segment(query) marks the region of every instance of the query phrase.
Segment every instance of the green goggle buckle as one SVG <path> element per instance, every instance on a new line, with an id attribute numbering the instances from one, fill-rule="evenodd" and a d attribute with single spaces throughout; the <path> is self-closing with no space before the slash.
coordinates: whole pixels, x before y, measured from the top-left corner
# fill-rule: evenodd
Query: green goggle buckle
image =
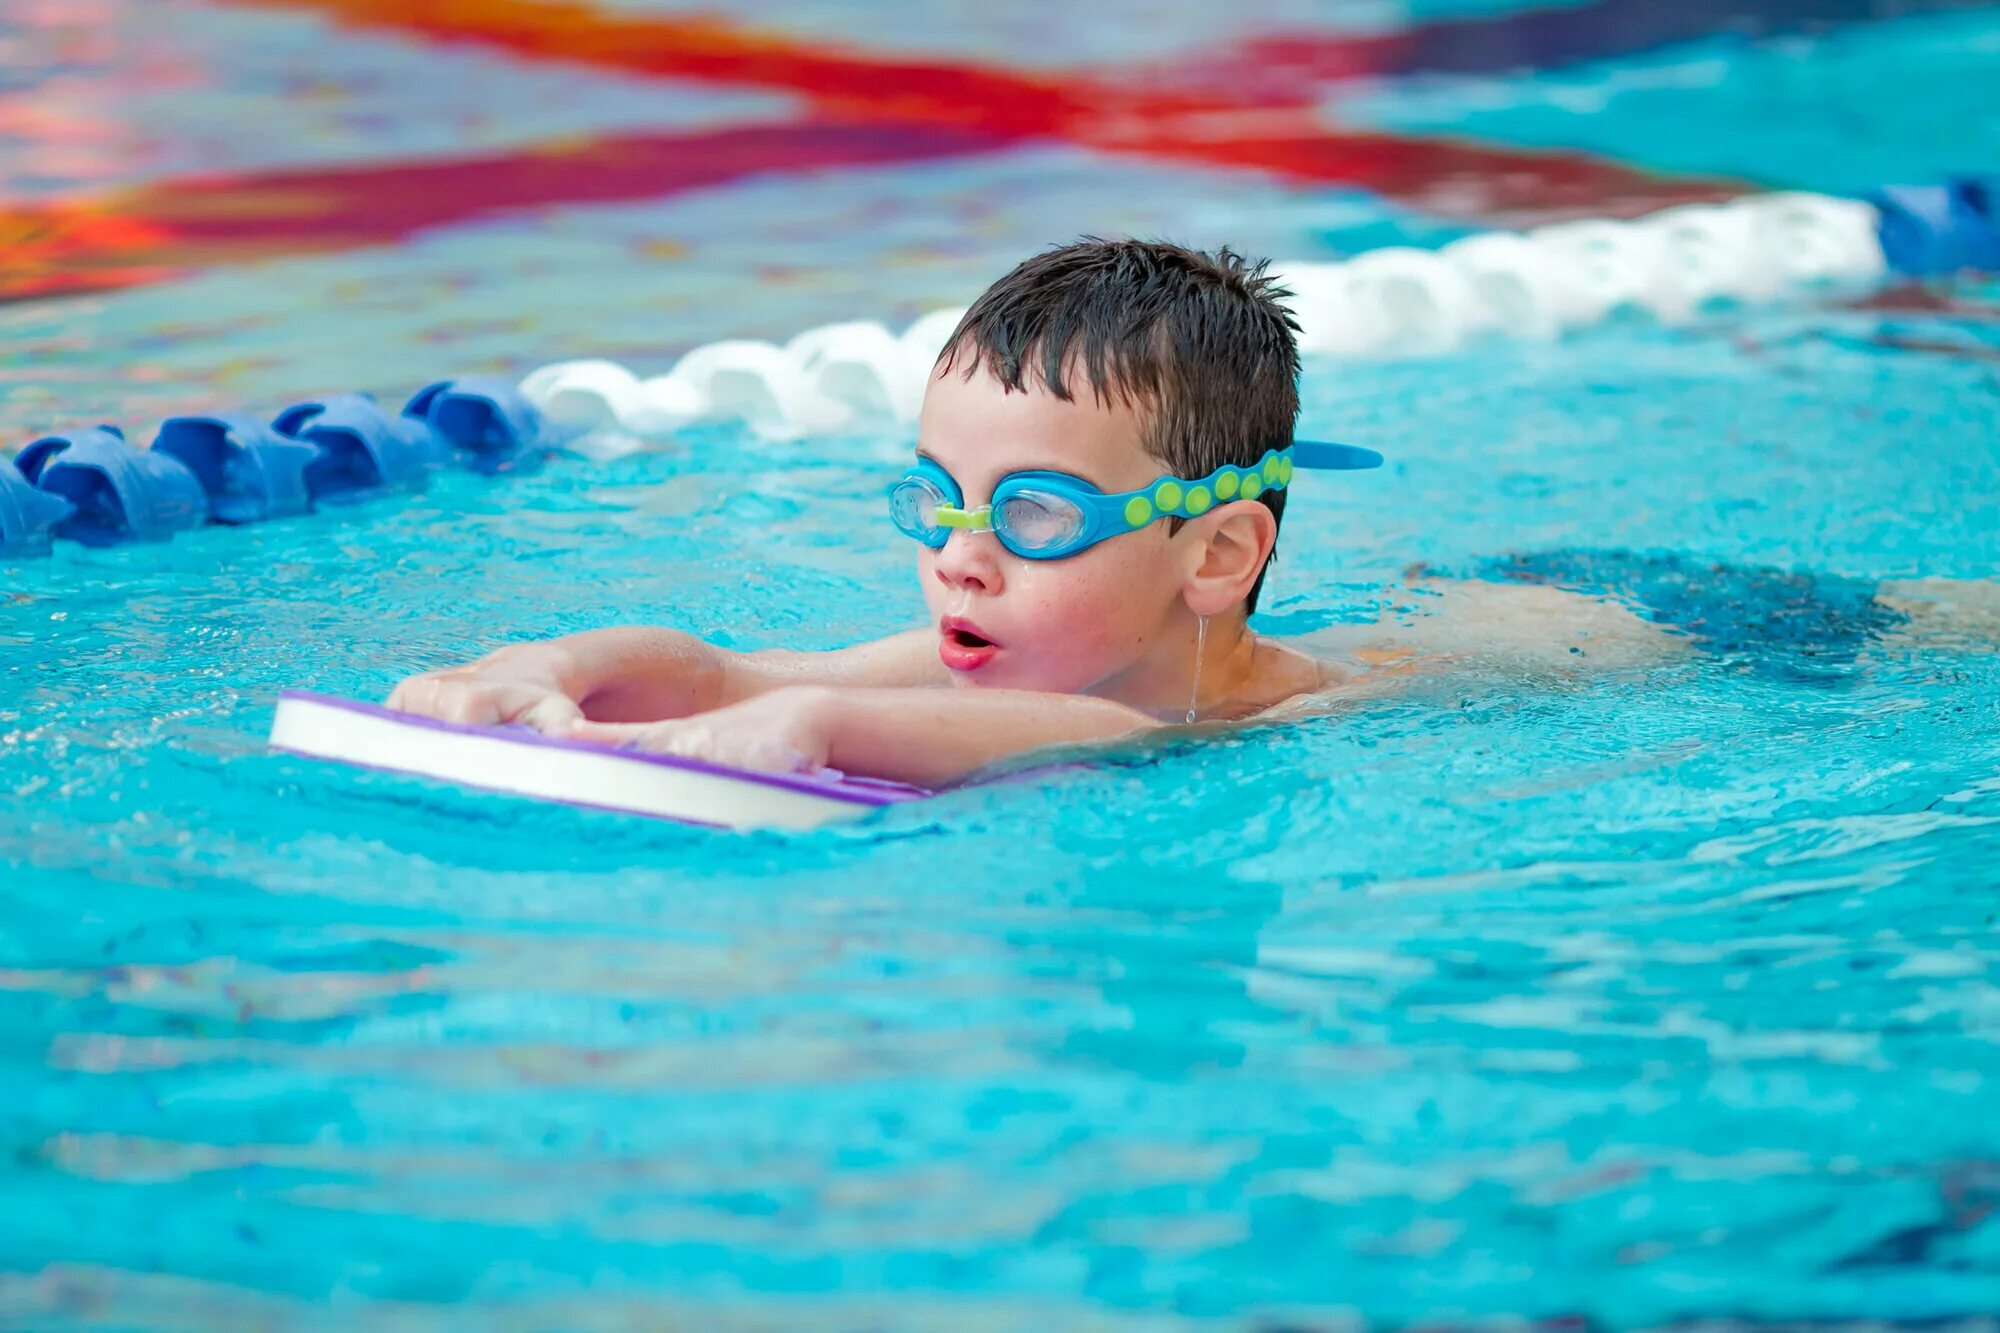
<path id="1" fill-rule="evenodd" d="M 974 532 L 993 530 L 991 504 L 969 510 L 947 505 L 937 505 L 934 511 L 934 521 L 939 527 Z"/>

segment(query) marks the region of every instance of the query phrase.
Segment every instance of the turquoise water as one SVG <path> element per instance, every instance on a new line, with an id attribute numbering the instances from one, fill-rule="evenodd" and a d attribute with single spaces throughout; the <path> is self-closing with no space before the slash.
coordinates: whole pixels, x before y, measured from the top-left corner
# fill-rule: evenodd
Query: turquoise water
<path id="1" fill-rule="evenodd" d="M 680 626 L 740 647 L 842 645 L 919 619 L 911 552 L 886 525 L 879 491 L 911 440 L 874 436 L 773 443 L 714 426 L 653 454 L 496 481 L 454 474 L 416 498 L 0 568 L 0 1327 L 1387 1328 L 1571 1320 L 1609 1328 L 1854 1319 L 1989 1328 L 2000 1305 L 2000 1140 L 1991 1111 L 2000 1064 L 2000 615 L 1944 615 L 1789 681 L 1776 643 L 1583 681 L 1478 660 L 1409 694 L 1285 730 L 1255 729 L 1153 758 L 959 792 L 817 834 L 729 836 L 523 803 L 263 753 L 273 696 L 287 685 L 379 697 L 397 677 L 521 638 L 637 620 Z M 1300 634 L 1373 615 L 1410 564 L 1465 571 L 1511 553 L 1644 551 L 1849 580 L 1990 579 L 2000 566 L 2000 286 L 1968 279 L 1931 293 L 1731 314 L 1680 332 L 1618 324 L 1554 346 L 1487 345 L 1444 360 L 1310 365 L 1303 429 L 1382 447 L 1390 467 L 1298 491 L 1261 625 Z M 0 384 L 8 429 L 253 401 L 606 349 L 651 369 L 688 341 L 945 304 L 1054 230 L 1167 227 L 1289 255 L 1328 254 L 1356 229 L 1425 241 L 1454 228 L 1353 191 L 1241 183 L 1039 145 L 981 160 L 748 182 L 680 199 L 490 219 L 355 253 L 228 266 L 130 292 L 0 310 L 19 372 Z M 629 277 L 648 241 L 692 257 Z M 759 244 L 799 267 L 758 272 Z"/>
<path id="2" fill-rule="evenodd" d="M 1623 58 L 1481 76 L 1443 75 L 1329 89 L 1328 119 L 1406 132 L 1452 133 L 1529 146 L 1581 148 L 1662 169 L 1722 172 L 1775 186 L 1840 193 L 1862 193 L 1886 182 L 1930 180 L 1951 173 L 1990 171 L 2000 152 L 2000 117 L 1993 116 L 1987 85 L 2000 50 L 2000 13 L 1985 7 L 1834 30 L 1813 38 L 1754 43 L 1731 31 Z"/>
<path id="3" fill-rule="evenodd" d="M 433 1301 L 588 1327 L 640 1310 L 772 1318 L 822 1294 L 857 1323 L 1029 1322 L 1365 1309 L 1373 1320 L 1573 1313 L 1639 1325 L 1701 1315 L 1926 1317 L 1995 1307 L 1991 1081 L 2000 1066 L 1992 869 L 2000 860 L 2000 659 L 1983 640 L 1872 648 L 1838 686 L 1779 685 L 1715 658 L 1575 689 L 1484 672 L 1288 732 L 1254 731 L 1145 763 L 967 792 L 814 836 L 723 836 L 477 796 L 260 753 L 273 694 L 287 684 L 376 696 L 397 676 L 523 636 L 649 619 L 756 646 L 841 644 L 918 614 L 908 558 L 877 513 L 885 440 L 774 446 L 717 431 L 674 452 L 496 484 L 456 477 L 416 501 L 18 568 L 4 623 L 0 860 L 9 866 L 0 949 L 10 1193 L 0 1257 L 29 1306 L 136 1327 L 156 1300 L 189 1301 L 188 1326 L 386 1303 L 417 1323 Z M 1870 343 L 1877 317 L 1791 314 L 1692 335 L 1620 332 L 1569 348 L 1497 348 L 1460 362 L 1320 369 L 1307 417 L 1385 443 L 1398 461 L 1378 482 L 1300 493 L 1273 590 L 1271 628 L 1307 629 L 1362 613 L 1403 562 L 1626 540 L 1742 563 L 1813 563 L 1861 578 L 1992 570 L 2000 538 L 1979 500 L 2000 484 L 1990 366 Z M 746 459 L 773 468 L 754 492 L 738 481 Z M 1958 320 L 1899 320 L 1946 338 Z"/>

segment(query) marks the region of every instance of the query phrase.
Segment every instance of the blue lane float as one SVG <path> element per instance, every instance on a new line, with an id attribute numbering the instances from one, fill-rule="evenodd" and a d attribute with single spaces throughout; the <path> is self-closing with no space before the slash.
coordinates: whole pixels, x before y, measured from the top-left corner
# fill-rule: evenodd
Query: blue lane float
<path id="1" fill-rule="evenodd" d="M 2000 270 L 2000 176 L 1969 176 L 1950 179 L 1941 184 L 1884 186 L 1867 198 L 1880 214 L 1878 235 L 1887 264 L 1896 272 L 1911 276 L 1934 276 L 1969 270 L 1990 272 Z"/>
<path id="2" fill-rule="evenodd" d="M 46 555 L 51 548 L 55 528 L 74 512 L 74 507 L 62 497 L 40 490 L 8 459 L 0 457 L 0 558 Z"/>
<path id="3" fill-rule="evenodd" d="M 341 394 L 288 406 L 269 422 L 242 412 L 169 418 L 149 449 L 133 448 L 117 426 L 107 425 L 55 434 L 31 442 L 10 460 L 0 454 L 0 559 L 46 555 L 56 536 L 93 546 L 160 540 L 204 523 L 238 525 L 303 514 L 323 505 L 340 505 L 387 493 L 420 489 L 434 471 L 454 462 L 486 475 L 529 470 L 562 447 L 562 436 L 514 385 L 489 376 L 430 384 L 395 414 L 364 393 Z"/>
<path id="4" fill-rule="evenodd" d="M 94 428 L 89 428 L 66 434 L 54 434 L 37 439 L 23 447 L 14 455 L 14 463 L 20 473 L 29 483 L 39 485 L 42 474 L 53 457 L 69 447 L 73 440 L 93 438 L 102 433 L 122 442 L 125 438 L 122 428 L 108 423 Z"/>
<path id="5" fill-rule="evenodd" d="M 391 416 L 367 394 L 351 393 L 288 407 L 273 420 L 275 431 L 316 447 L 318 455 L 306 466 L 304 478 L 314 502 L 339 502 L 368 498 L 385 490 L 421 490 L 431 472 L 449 461 L 451 450 L 421 419 L 407 415 Z"/>
<path id="6" fill-rule="evenodd" d="M 177 459 L 195 474 L 210 500 L 210 514 L 216 522 L 235 525 L 306 513 L 312 504 L 305 478 L 306 469 L 321 455 L 318 446 L 282 435 L 272 426 L 248 414 L 236 413 L 202 417 L 177 417 L 164 422 L 151 450 Z"/>
<path id="7" fill-rule="evenodd" d="M 507 472 L 522 472 L 536 468 L 557 445 L 549 433 L 548 422 L 516 385 L 497 376 L 478 376 L 431 384 L 414 395 L 404 410 L 406 416 L 419 418 L 465 458 L 472 470 L 489 475 Z"/>
<path id="8" fill-rule="evenodd" d="M 55 534 L 93 546 L 109 546 L 126 540 L 159 541 L 206 522 L 210 515 L 208 496 L 194 472 L 178 459 L 158 451 L 133 449 L 115 428 L 103 427 L 39 439 L 22 451 L 19 466 L 40 490 L 69 502 L 74 511 L 55 526 Z"/>

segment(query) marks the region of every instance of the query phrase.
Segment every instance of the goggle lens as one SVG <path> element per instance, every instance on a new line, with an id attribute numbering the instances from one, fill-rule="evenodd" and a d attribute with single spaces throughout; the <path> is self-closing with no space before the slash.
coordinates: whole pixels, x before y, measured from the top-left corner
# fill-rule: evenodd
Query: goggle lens
<path id="1" fill-rule="evenodd" d="M 951 498 L 933 481 L 921 475 L 906 478 L 891 490 L 890 507 L 892 520 L 900 531 L 934 549 L 944 547 L 950 532 L 936 521 L 939 507 L 951 503 Z"/>
<path id="2" fill-rule="evenodd" d="M 1064 552 L 1080 541 L 1087 527 L 1087 516 L 1079 506 L 1067 498 L 1039 491 L 1019 490 L 1005 495 L 994 508 L 994 528 L 1004 544 L 1018 555 L 1026 557 L 1046 556 Z"/>

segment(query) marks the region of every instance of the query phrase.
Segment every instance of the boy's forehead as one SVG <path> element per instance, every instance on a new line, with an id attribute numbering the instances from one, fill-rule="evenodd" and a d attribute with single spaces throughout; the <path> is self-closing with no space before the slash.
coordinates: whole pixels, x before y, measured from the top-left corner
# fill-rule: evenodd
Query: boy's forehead
<path id="1" fill-rule="evenodd" d="M 1015 471 L 1044 469 L 1071 472 L 1105 486 L 1142 486 L 1158 474 L 1158 464 L 1142 448 L 1144 419 L 1136 407 L 1115 394 L 1101 401 L 1089 390 L 1087 378 L 1070 384 L 1075 396 L 1067 400 L 1057 397 L 1034 375 L 1024 376 L 1022 389 L 1010 391 L 982 367 L 968 376 L 959 368 L 948 368 L 931 376 L 919 419 L 919 447 L 957 475 L 961 469 L 998 476 Z"/>

